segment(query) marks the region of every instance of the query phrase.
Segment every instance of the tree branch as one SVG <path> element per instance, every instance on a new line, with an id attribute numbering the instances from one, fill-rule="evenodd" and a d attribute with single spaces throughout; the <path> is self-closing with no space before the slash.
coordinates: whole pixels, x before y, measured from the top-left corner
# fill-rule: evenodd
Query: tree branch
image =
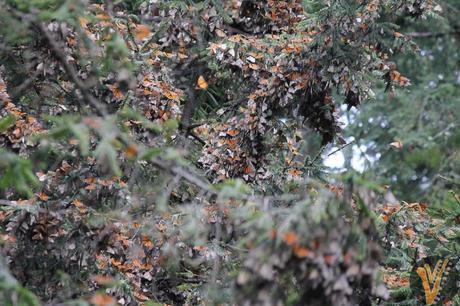
<path id="1" fill-rule="evenodd" d="M 451 35 L 460 35 L 460 30 L 453 30 L 455 31 L 445 32 L 415 32 L 405 33 L 404 35 L 409 37 L 416 38 L 434 38 Z"/>
<path id="2" fill-rule="evenodd" d="M 42 22 L 38 21 L 32 20 L 32 22 L 39 30 L 44 37 L 45 37 L 48 44 L 54 55 L 63 67 L 65 71 L 72 81 L 81 92 L 85 100 L 95 108 L 100 116 L 106 116 L 108 113 L 105 105 L 101 103 L 91 94 L 90 89 L 78 75 L 78 73 L 74 66 L 71 65 L 67 60 L 66 56 L 63 51 L 63 46 L 58 42 L 54 39 L 52 35 L 47 28 Z"/>
<path id="3" fill-rule="evenodd" d="M 188 182 L 196 186 L 202 190 L 210 195 L 219 196 L 220 194 L 219 190 L 215 188 L 213 184 L 210 183 L 206 180 L 198 175 L 191 172 L 179 166 L 173 164 L 169 164 L 165 161 L 161 159 L 158 158 L 150 160 L 150 162 L 159 169 L 170 172 L 172 174 L 178 176 Z M 268 196 L 262 195 L 258 196 L 243 194 L 228 196 L 228 198 L 239 199 L 243 201 L 258 202 L 265 203 L 263 202 L 278 201 L 286 201 L 288 202 L 293 201 L 300 200 L 304 198 L 304 194 L 287 194 Z"/>

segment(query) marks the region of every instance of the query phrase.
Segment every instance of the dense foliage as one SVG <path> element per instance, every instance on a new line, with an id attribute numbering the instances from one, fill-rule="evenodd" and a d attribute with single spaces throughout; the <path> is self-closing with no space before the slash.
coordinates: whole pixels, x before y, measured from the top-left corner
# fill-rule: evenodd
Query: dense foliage
<path id="1" fill-rule="evenodd" d="M 458 194 L 459 111 L 458 23 L 455 12 L 460 6 L 454 1 L 438 4 L 428 0 L 285 1 L 213 0 L 100 1 L 92 0 L 0 0 L 0 243 L 0 301 L 6 305 L 126 305 L 366 305 L 417 302 L 408 285 L 408 274 L 414 262 L 432 252 L 443 255 L 458 253 L 460 201 Z M 325 152 L 335 145 L 339 151 L 364 147 L 368 163 L 360 175 L 351 168 L 348 153 L 345 174 L 335 175 L 322 164 Z M 349 127 L 344 131 L 340 116 L 348 116 Z M 387 201 L 389 187 L 399 200 Z M 454 296 L 445 297 L 443 303 L 455 301 Z M 354 136 L 356 146 L 345 143 Z"/>

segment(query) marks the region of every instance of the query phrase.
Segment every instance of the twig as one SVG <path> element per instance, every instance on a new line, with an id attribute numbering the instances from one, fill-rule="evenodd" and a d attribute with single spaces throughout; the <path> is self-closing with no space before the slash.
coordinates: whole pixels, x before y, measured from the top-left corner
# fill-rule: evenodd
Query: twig
<path id="1" fill-rule="evenodd" d="M 188 133 L 188 135 L 192 137 L 202 144 L 204 147 L 206 144 L 207 143 L 203 140 L 197 135 L 192 131 L 190 130 Z"/>
<path id="2" fill-rule="evenodd" d="M 200 126 L 204 124 L 204 123 L 191 124 L 188 126 L 184 126 L 183 123 L 179 123 L 179 129 L 185 131 L 186 138 L 188 136 L 190 136 L 195 139 L 201 144 L 204 146 L 205 144 L 206 146 L 206 142 L 197 135 L 193 130 L 195 128 Z"/>
<path id="3" fill-rule="evenodd" d="M 189 127 L 189 129 L 194 129 L 201 126 L 205 124 L 206 123 L 194 123 L 196 124 L 191 124 Z"/>
<path id="4" fill-rule="evenodd" d="M 356 140 L 352 140 L 352 141 L 343 145 L 334 151 L 330 153 L 327 155 L 328 157 L 340 151 L 346 147 L 354 143 L 355 141 Z"/>
<path id="5" fill-rule="evenodd" d="M 452 179 L 444 176 L 440 174 L 437 175 L 437 176 L 442 179 L 448 182 L 456 185 L 460 185 L 460 183 L 455 181 L 455 180 Z"/>
<path id="6" fill-rule="evenodd" d="M 313 163 L 317 161 L 326 148 L 326 146 L 322 146 L 321 148 L 314 158 L 310 161 L 307 160 L 306 163 L 307 161 L 309 165 L 313 165 Z"/>

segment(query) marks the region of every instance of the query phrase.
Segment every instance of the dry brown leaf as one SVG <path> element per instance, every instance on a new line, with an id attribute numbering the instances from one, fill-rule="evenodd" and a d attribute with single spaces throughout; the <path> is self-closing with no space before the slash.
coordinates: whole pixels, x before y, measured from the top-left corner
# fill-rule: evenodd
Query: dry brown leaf
<path id="1" fill-rule="evenodd" d="M 256 64 L 251 63 L 250 65 L 249 63 L 249 67 L 253 70 L 259 70 L 259 66 Z"/>
<path id="2" fill-rule="evenodd" d="M 298 246 L 294 246 L 293 251 L 295 255 L 299 258 L 307 258 L 310 253 L 309 249 L 304 247 Z"/>
<path id="3" fill-rule="evenodd" d="M 150 299 L 147 296 L 140 292 L 134 292 L 134 294 L 133 294 L 136 299 L 142 301 L 146 301 Z"/>
<path id="4" fill-rule="evenodd" d="M 123 93 L 120 90 L 117 85 L 107 85 L 107 86 L 111 91 L 113 95 L 116 100 L 122 100 L 124 97 Z"/>
<path id="5" fill-rule="evenodd" d="M 225 37 L 226 37 L 226 36 L 225 32 L 220 29 L 216 28 L 215 32 L 217 36 L 222 38 Z"/>
<path id="6" fill-rule="evenodd" d="M 409 279 L 404 277 L 399 277 L 398 275 L 392 274 L 384 274 L 383 279 L 384 283 L 390 288 L 395 288 L 408 287 L 409 285 Z"/>
<path id="7" fill-rule="evenodd" d="M 136 157 L 138 153 L 138 150 L 136 145 L 134 144 L 129 144 L 125 151 L 126 156 L 131 159 Z"/>
<path id="8" fill-rule="evenodd" d="M 47 201 L 49 198 L 50 197 L 43 192 L 41 192 L 37 194 L 37 196 L 39 199 L 43 201 Z"/>
<path id="9" fill-rule="evenodd" d="M 251 166 L 247 166 L 246 168 L 245 166 L 244 173 L 246 174 L 250 174 L 254 172 L 254 170 Z"/>
<path id="10" fill-rule="evenodd" d="M 82 180 L 82 181 L 88 184 L 92 184 L 96 182 L 96 178 L 92 177 L 87 178 L 83 179 Z"/>
<path id="11" fill-rule="evenodd" d="M 227 134 L 228 135 L 232 137 L 233 137 L 239 134 L 239 131 L 235 129 L 231 129 L 226 132 Z"/>
<path id="12" fill-rule="evenodd" d="M 122 262 L 113 258 L 111 258 L 110 261 L 113 266 L 118 267 L 122 265 Z"/>
<path id="13" fill-rule="evenodd" d="M 276 229 L 272 229 L 270 232 L 269 237 L 270 235 L 270 239 L 275 239 L 277 236 L 277 231 Z"/>
<path id="14" fill-rule="evenodd" d="M 71 203 L 78 209 L 79 212 L 83 214 L 87 212 L 88 209 L 87 208 L 80 200 L 76 199 Z"/>
<path id="15" fill-rule="evenodd" d="M 197 245 L 199 246 L 194 246 L 193 249 L 200 252 L 203 251 L 207 250 L 207 246 L 201 245 Z"/>
<path id="16" fill-rule="evenodd" d="M 91 297 L 90 301 L 93 305 L 98 306 L 112 306 L 116 305 L 116 301 L 115 300 L 112 296 L 105 294 L 96 294 Z"/>
<path id="17" fill-rule="evenodd" d="M 288 174 L 294 177 L 297 177 L 303 174 L 303 171 L 296 169 L 289 169 L 288 172 Z"/>
<path id="18" fill-rule="evenodd" d="M 146 38 L 150 35 L 151 32 L 149 27 L 146 25 L 138 24 L 140 25 L 136 25 L 135 30 L 135 38 L 138 40 L 142 40 Z"/>
<path id="19" fill-rule="evenodd" d="M 105 275 L 93 275 L 92 277 L 91 275 L 91 280 L 95 282 L 100 285 L 109 285 L 114 283 L 115 281 L 115 279 L 113 277 Z"/>
<path id="20" fill-rule="evenodd" d="M 88 23 L 89 23 L 88 19 L 84 18 L 86 17 L 81 17 L 81 16 L 77 19 L 79 19 L 80 26 L 84 29 L 87 29 L 88 27 Z"/>
<path id="21" fill-rule="evenodd" d="M 199 88 L 204 90 L 208 88 L 209 85 L 208 84 L 204 78 L 204 77 L 200 75 L 197 81 L 197 84 Z"/>
<path id="22" fill-rule="evenodd" d="M 157 229 L 161 232 L 165 232 L 167 228 L 166 224 L 162 223 L 158 223 L 155 225 Z"/>
<path id="23" fill-rule="evenodd" d="M 416 236 L 416 232 L 411 228 L 408 228 L 404 230 L 404 233 L 410 238 L 414 238 Z"/>
<path id="24" fill-rule="evenodd" d="M 283 241 L 288 245 L 292 246 L 297 244 L 298 239 L 297 235 L 293 232 L 288 232 L 283 235 Z"/>
<path id="25" fill-rule="evenodd" d="M 97 188 L 96 184 L 90 184 L 88 185 L 83 189 L 88 190 L 95 190 Z"/>
<path id="26" fill-rule="evenodd" d="M 165 96 L 169 99 L 174 100 L 178 100 L 179 96 L 178 94 L 172 91 L 168 90 L 167 90 L 163 92 L 164 96 Z"/>
<path id="27" fill-rule="evenodd" d="M 401 150 L 403 147 L 403 145 L 401 141 L 399 140 L 397 140 L 395 141 L 391 143 L 390 142 L 390 146 L 394 147 L 396 149 Z"/>
<path id="28" fill-rule="evenodd" d="M 144 235 L 142 237 L 142 244 L 148 249 L 152 249 L 154 246 L 153 241 L 152 243 L 151 239 Z"/>

